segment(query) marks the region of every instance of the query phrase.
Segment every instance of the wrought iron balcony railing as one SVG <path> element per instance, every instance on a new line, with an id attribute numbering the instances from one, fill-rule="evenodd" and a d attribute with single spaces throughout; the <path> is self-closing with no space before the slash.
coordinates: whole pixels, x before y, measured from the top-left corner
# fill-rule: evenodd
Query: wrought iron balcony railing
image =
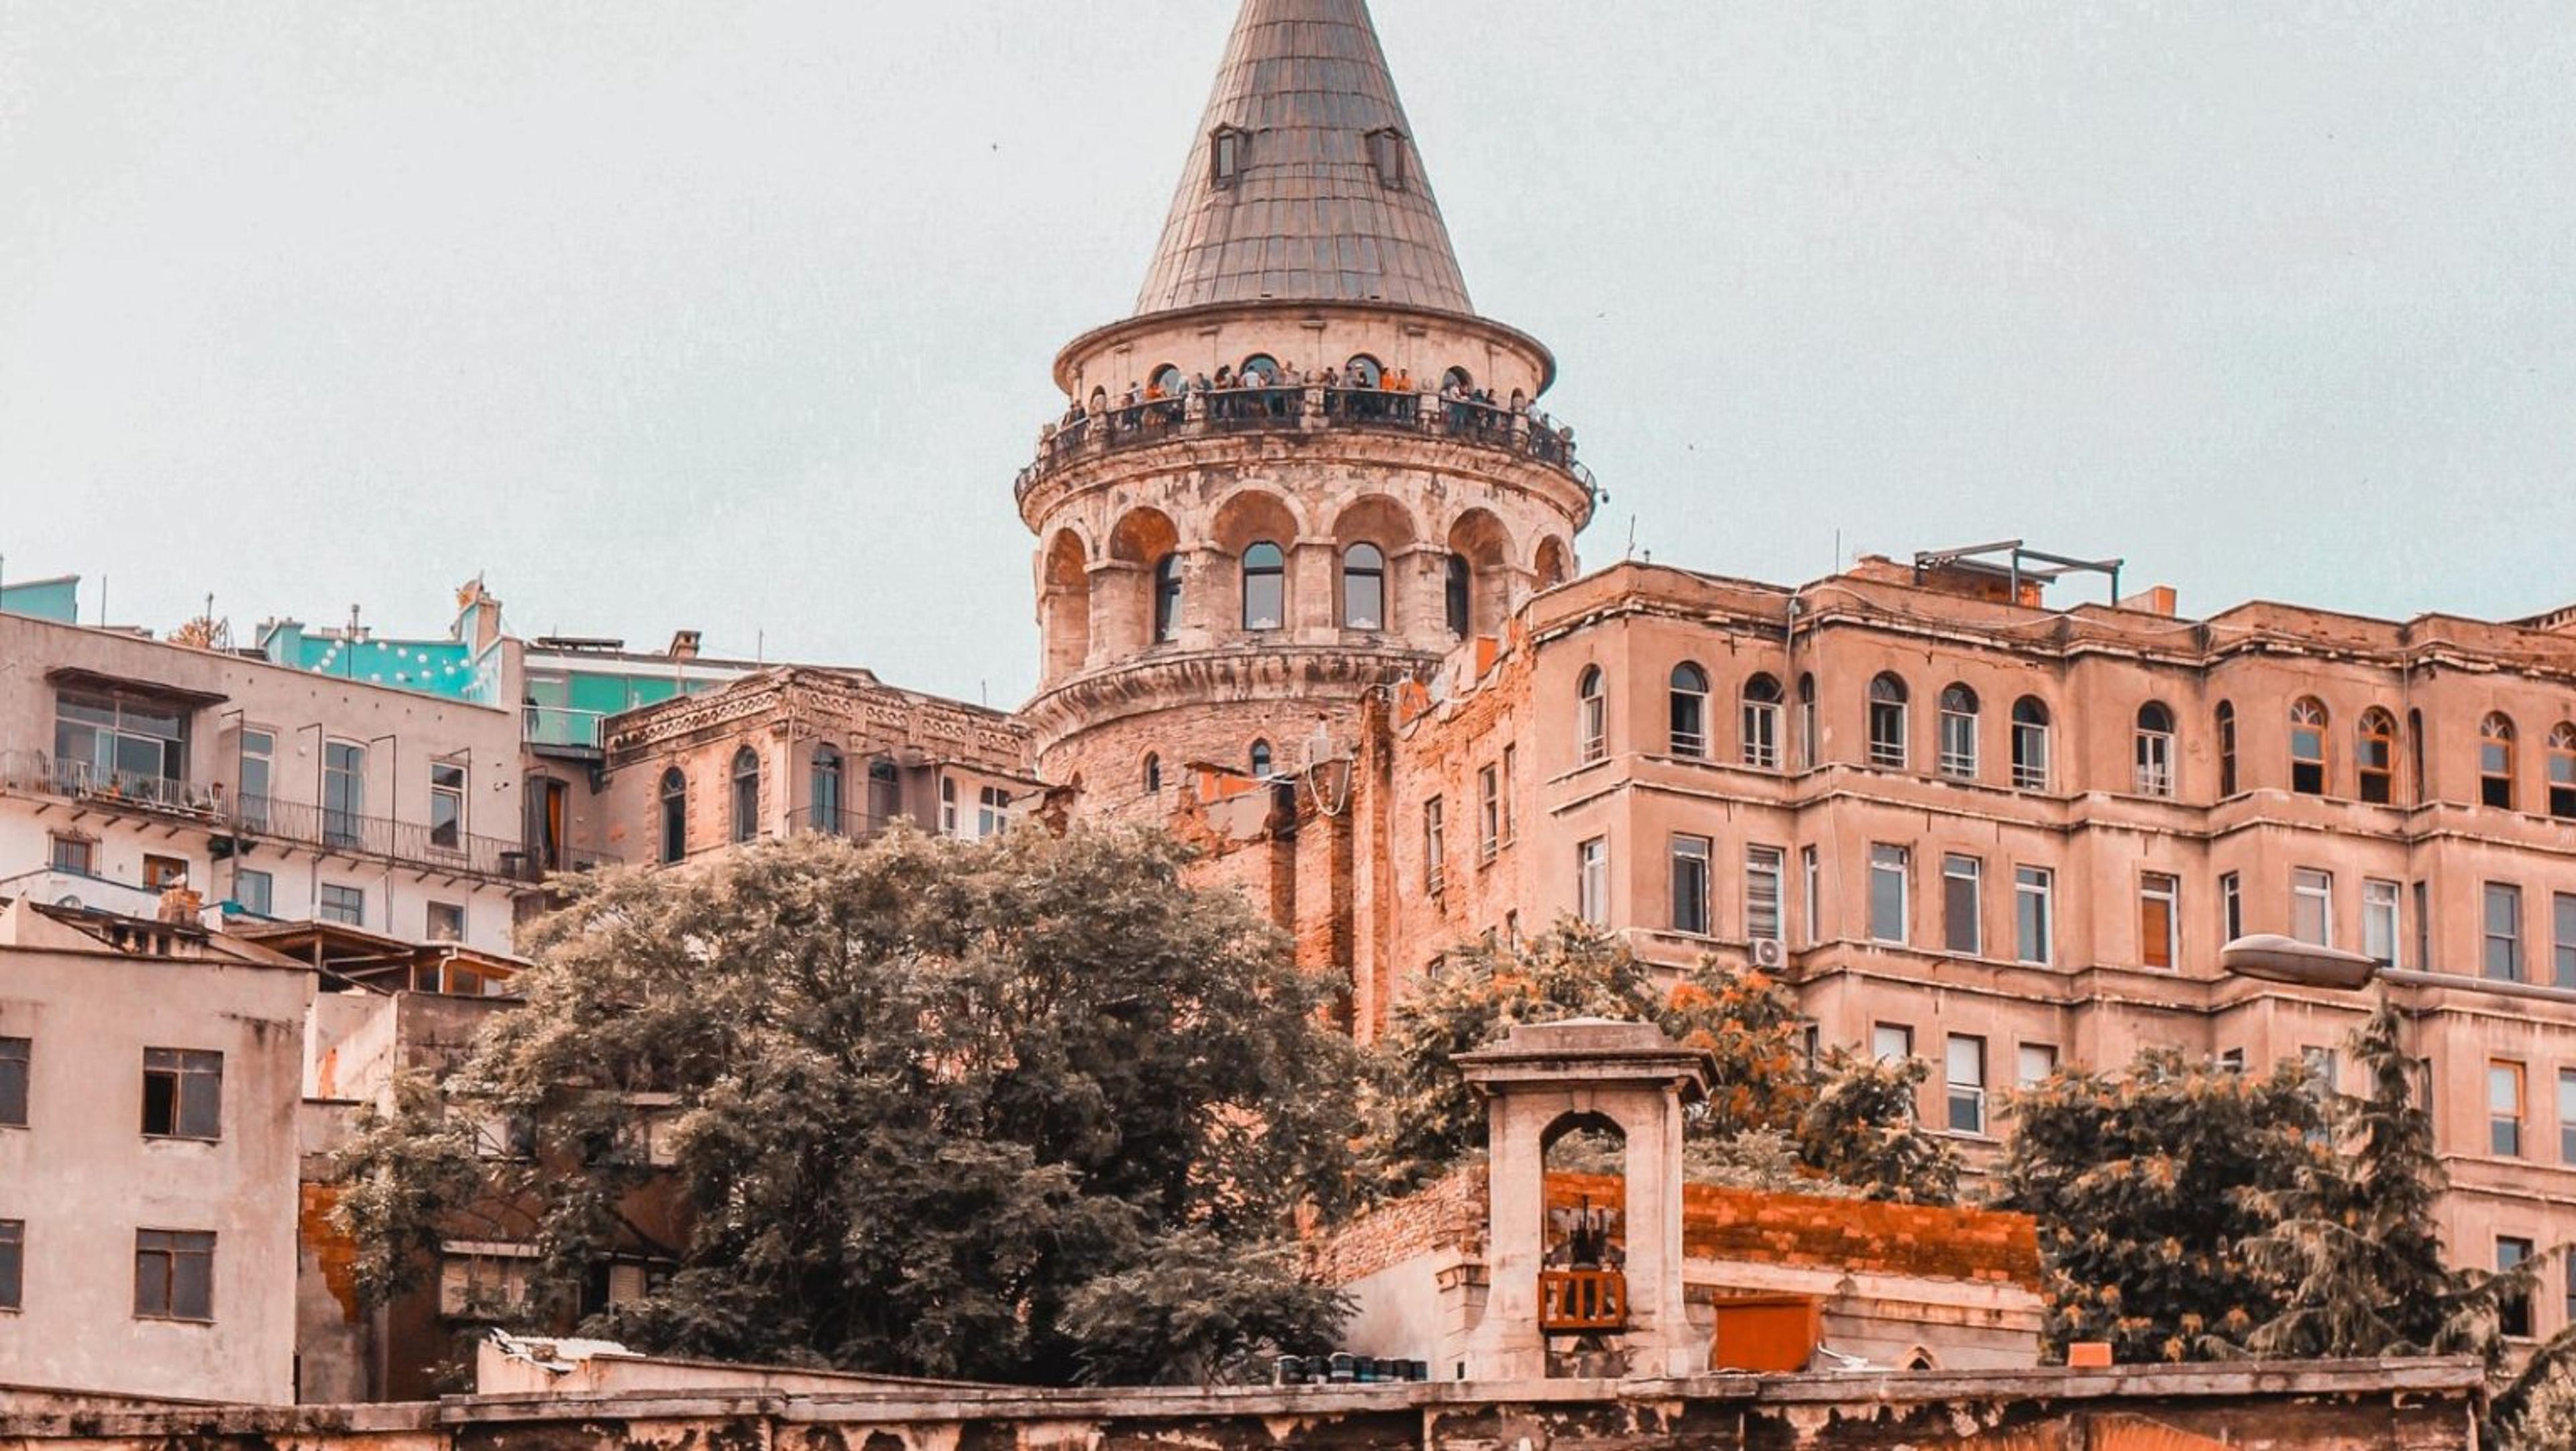
<path id="1" fill-rule="evenodd" d="M 1257 432 L 1302 432 L 1350 429 L 1452 439 L 1525 457 L 1563 472 L 1592 496 L 1598 489 L 1589 471 L 1576 460 L 1572 432 L 1531 411 L 1435 394 L 1360 388 L 1280 386 L 1189 392 L 1185 397 L 1154 399 L 1073 416 L 1049 429 L 1036 460 L 1022 470 L 1015 487 L 1020 497 L 1050 474 L 1079 461 L 1162 442 Z"/>
<path id="2" fill-rule="evenodd" d="M 414 823 L 266 796 L 227 793 L 221 785 L 140 773 L 102 772 L 90 763 L 32 751 L 0 752 L 0 788 L 49 796 L 107 811 L 188 820 L 237 842 L 268 840 L 390 861 L 405 866 L 522 882 L 540 881 L 548 870 L 581 869 L 613 864 L 614 859 L 598 853 L 564 854 L 565 862 L 547 863 L 518 839 L 472 834 L 457 826 Z"/>

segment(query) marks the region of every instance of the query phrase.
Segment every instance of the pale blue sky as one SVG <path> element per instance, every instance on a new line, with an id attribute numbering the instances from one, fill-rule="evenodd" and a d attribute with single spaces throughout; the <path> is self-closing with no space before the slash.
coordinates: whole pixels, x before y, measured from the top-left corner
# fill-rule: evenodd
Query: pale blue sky
<path id="1" fill-rule="evenodd" d="M 459 579 L 485 571 L 517 628 L 661 639 L 695 625 L 715 650 L 866 664 L 895 682 L 1012 705 L 1034 679 L 1028 552 L 1009 487 L 1053 401 L 1046 365 L 1062 341 L 1129 308 L 1232 15 L 1231 4 L 466 4 L 0 0 L 0 548 L 7 576 L 107 575 L 113 617 L 166 628 L 210 591 L 238 627 L 272 612 L 434 630 Z M 2525 614 L 2576 597 L 2576 18 L 2565 5 L 1600 3 L 1379 0 L 1377 19 L 1479 308 L 1549 342 L 1563 371 L 1551 400 L 1613 498 L 1581 547 L 1595 566 L 1637 544 L 1686 566 L 1786 581 L 1825 572 L 1834 543 L 1894 553 L 2018 534 L 2064 552 L 2127 555 L 2130 583 L 2173 582 L 2191 613 L 2265 596 L 2375 613 Z"/>

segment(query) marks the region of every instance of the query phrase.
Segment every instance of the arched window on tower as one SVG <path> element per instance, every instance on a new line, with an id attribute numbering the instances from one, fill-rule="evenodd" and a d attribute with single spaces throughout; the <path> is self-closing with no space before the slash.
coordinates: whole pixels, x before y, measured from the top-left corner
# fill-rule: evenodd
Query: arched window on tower
<path id="1" fill-rule="evenodd" d="M 1284 623 L 1284 555 L 1279 545 L 1263 539 L 1245 549 L 1241 561 L 1242 587 L 1242 625 L 1245 630 L 1266 631 L 1280 629 Z"/>
<path id="2" fill-rule="evenodd" d="M 2017 789 L 2035 791 L 2047 790 L 2050 782 L 2050 715 L 2044 703 L 2034 697 L 2026 696 L 2016 701 L 2012 710 L 2012 782 Z"/>
<path id="3" fill-rule="evenodd" d="M 759 834 L 759 806 L 760 766 L 757 754 L 747 746 L 736 751 L 730 772 L 732 791 L 732 839 L 736 842 L 749 842 Z"/>
<path id="4" fill-rule="evenodd" d="M 1280 367 L 1276 359 L 1265 353 L 1257 353 L 1245 358 L 1238 372 L 1247 380 L 1253 381 L 1257 386 L 1271 386 L 1277 384 L 1280 378 Z"/>
<path id="5" fill-rule="evenodd" d="M 1777 769 L 1780 763 L 1780 720 L 1782 693 L 1778 680 L 1766 673 L 1757 673 L 1747 679 L 1742 689 L 1740 707 L 1740 758 L 1743 765 L 1764 770 Z"/>
<path id="6" fill-rule="evenodd" d="M 2548 811 L 2551 816 L 2561 818 L 2576 818 L 2576 723 L 2561 722 L 2551 730 L 2547 743 L 2546 786 Z"/>
<path id="7" fill-rule="evenodd" d="M 2396 722 L 2386 709 L 2372 707 L 2359 718 L 2356 746 L 2357 789 L 2362 801 L 2379 804 L 2393 804 L 2396 742 Z"/>
<path id="8" fill-rule="evenodd" d="M 1908 764 L 1908 690 L 1903 680 L 1892 673 L 1882 673 L 1873 679 L 1868 689 L 1868 752 L 1870 765 L 1903 770 Z"/>
<path id="9" fill-rule="evenodd" d="M 1342 382 L 1345 387 L 1356 389 L 1373 389 L 1379 387 L 1383 374 L 1383 367 L 1376 358 L 1367 354 L 1357 354 L 1349 358 L 1343 369 Z"/>
<path id="10" fill-rule="evenodd" d="M 1961 779 L 1975 779 L 1979 768 L 1978 732 L 1980 703 L 1974 691 L 1964 684 L 1955 683 L 1942 691 L 1937 703 L 1938 719 L 1936 768 L 1940 774 Z"/>
<path id="11" fill-rule="evenodd" d="M 1448 629 L 1455 637 L 1464 638 L 1470 632 L 1473 591 L 1473 569 L 1464 555 L 1453 553 L 1447 557 L 1445 566 L 1444 603 Z"/>
<path id="12" fill-rule="evenodd" d="M 675 765 L 662 774 L 659 793 L 660 831 L 660 860 L 665 863 L 679 863 L 687 854 L 687 788 L 685 774 Z"/>
<path id="13" fill-rule="evenodd" d="M 1588 666 L 1578 680 L 1578 747 L 1579 761 L 1586 764 L 1602 760 L 1606 755 L 1606 700 L 1603 674 L 1599 666 Z"/>
<path id="14" fill-rule="evenodd" d="M 2237 746 L 2237 722 L 2232 703 L 2223 700 L 2215 707 L 2214 718 L 2218 743 L 2220 783 L 2218 792 L 2222 798 L 2236 794 L 2238 789 Z"/>
<path id="15" fill-rule="evenodd" d="M 1251 773 L 1255 778 L 1266 779 L 1273 773 L 1273 755 L 1271 746 L 1266 740 L 1257 738 L 1250 744 L 1249 761 Z"/>
<path id="16" fill-rule="evenodd" d="M 2134 787 L 2141 795 L 2171 797 L 2175 790 L 2174 768 L 2175 752 L 2174 720 L 2170 709 L 2159 702 L 2151 701 L 2140 705 L 2135 718 L 2134 755 Z"/>
<path id="17" fill-rule="evenodd" d="M 1386 614 L 1385 560 L 1382 552 L 1374 545 L 1364 542 L 1351 545 L 1343 556 L 1343 624 L 1352 630 L 1377 631 L 1385 629 Z"/>
<path id="18" fill-rule="evenodd" d="M 2292 789 L 2299 794 L 2322 795 L 2326 793 L 2328 777 L 2327 746 L 2328 713 L 2322 703 L 2313 697 L 2302 697 L 2293 703 L 2289 712 Z"/>
<path id="19" fill-rule="evenodd" d="M 1177 553 L 1166 553 L 1157 560 L 1153 569 L 1153 624 L 1152 639 L 1155 644 L 1170 643 L 1175 637 L 1182 599 L 1181 561 Z"/>
<path id="20" fill-rule="evenodd" d="M 1674 666 L 1669 678 L 1669 750 L 1676 757 L 1701 758 L 1707 754 L 1707 701 L 1709 685 L 1707 674 L 1694 663 L 1685 661 Z"/>
<path id="21" fill-rule="evenodd" d="M 1248 161 L 1250 134 L 1240 127 L 1228 125 L 1216 128 L 1210 136 L 1210 181 L 1217 188 L 1230 188 L 1235 185 Z"/>
<path id="22" fill-rule="evenodd" d="M 1148 752 L 1143 761 L 1143 790 L 1148 794 L 1158 793 L 1162 788 L 1162 769 L 1158 753 Z"/>
<path id="23" fill-rule="evenodd" d="M 2500 809 L 2514 809 L 2516 802 L 2515 779 L 2515 727 L 2507 716 L 2498 712 L 2488 714 L 2481 723 L 2479 758 L 2480 796 L 2483 805 Z"/>

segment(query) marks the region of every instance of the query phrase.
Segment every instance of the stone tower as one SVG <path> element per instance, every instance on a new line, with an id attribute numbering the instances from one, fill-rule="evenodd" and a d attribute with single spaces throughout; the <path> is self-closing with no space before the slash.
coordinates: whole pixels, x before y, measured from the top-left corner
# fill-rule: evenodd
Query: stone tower
<path id="1" fill-rule="evenodd" d="M 1572 539 L 1592 513 L 1593 491 L 1567 433 L 1535 410 L 1555 364 L 1535 338 L 1475 314 L 1364 0 L 1244 0 L 1133 316 L 1078 336 L 1054 361 L 1069 406 L 1017 483 L 1017 505 L 1039 541 L 1035 569 L 1044 657 L 1038 692 L 1025 708 L 1048 779 L 1078 785 L 1087 815 L 1154 814 L 1170 803 L 1187 767 L 1200 763 L 1285 773 L 1303 766 L 1323 735 L 1345 751 L 1364 694 L 1424 674 L 1464 638 L 1492 634 L 1529 593 L 1572 576 Z M 1221 377 L 1255 385 L 1202 391 Z"/>

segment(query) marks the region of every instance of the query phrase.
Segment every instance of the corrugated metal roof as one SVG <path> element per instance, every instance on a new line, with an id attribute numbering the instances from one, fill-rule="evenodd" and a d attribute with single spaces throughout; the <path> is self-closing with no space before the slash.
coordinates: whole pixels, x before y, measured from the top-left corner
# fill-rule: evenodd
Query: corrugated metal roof
<path id="1" fill-rule="evenodd" d="M 1253 301 L 1379 301 L 1463 313 L 1473 309 L 1364 0 L 1244 0 L 1137 306 L 1138 315 L 1213 303 Z M 1228 128 L 1242 131 L 1241 165 L 1226 184 L 1214 174 L 1216 135 Z M 1381 155 L 1373 159 L 1371 133 L 1387 133 Z"/>

